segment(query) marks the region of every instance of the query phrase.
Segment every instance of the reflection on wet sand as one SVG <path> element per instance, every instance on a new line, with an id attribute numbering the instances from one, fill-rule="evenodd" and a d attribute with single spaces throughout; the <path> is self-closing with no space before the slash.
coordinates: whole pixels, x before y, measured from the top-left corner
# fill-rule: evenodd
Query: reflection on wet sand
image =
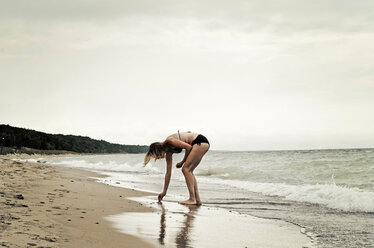
<path id="1" fill-rule="evenodd" d="M 108 220 L 112 222 L 115 228 L 121 232 L 139 237 L 157 247 L 197 248 L 202 247 L 207 248 L 212 247 L 216 248 L 218 243 L 220 247 L 243 247 L 274 248 L 290 248 L 309 247 L 310 240 L 304 235 L 300 233 L 300 228 L 291 224 L 279 221 L 262 219 L 227 211 L 223 209 L 204 206 L 189 206 L 181 205 L 176 202 L 165 201 L 158 205 L 156 197 L 130 198 L 154 209 L 154 211 L 145 213 L 129 212 L 117 215 L 107 217 Z"/>
<path id="2" fill-rule="evenodd" d="M 195 217 L 194 212 L 196 212 L 196 211 L 198 207 L 196 206 L 189 206 L 191 205 L 187 206 L 190 208 L 189 213 L 185 214 L 186 218 L 184 222 L 184 224 L 177 236 L 176 239 L 176 243 L 178 248 L 180 247 L 182 248 L 187 247 L 191 247 L 190 244 L 191 243 L 190 236 L 193 221 Z"/>
<path id="3" fill-rule="evenodd" d="M 192 247 L 190 237 L 190 233 L 192 233 L 191 229 L 193 226 L 193 221 L 195 218 L 195 214 L 196 214 L 199 207 L 200 206 L 188 205 L 184 207 L 187 207 L 189 210 L 189 212 L 184 214 L 185 218 L 185 219 L 182 226 L 180 230 L 176 236 L 175 242 L 178 248 Z M 162 203 L 158 203 L 161 209 L 160 224 L 159 242 L 162 246 L 163 245 L 165 244 L 164 240 L 166 232 L 166 212 L 165 208 Z"/>
<path id="4" fill-rule="evenodd" d="M 164 241 L 166 229 L 165 217 L 166 213 L 165 209 L 162 204 L 163 203 L 159 203 L 160 208 L 161 206 L 161 212 L 162 210 L 161 214 L 160 223 L 160 228 L 159 239 L 158 239 L 160 244 L 163 245 L 165 244 Z"/>

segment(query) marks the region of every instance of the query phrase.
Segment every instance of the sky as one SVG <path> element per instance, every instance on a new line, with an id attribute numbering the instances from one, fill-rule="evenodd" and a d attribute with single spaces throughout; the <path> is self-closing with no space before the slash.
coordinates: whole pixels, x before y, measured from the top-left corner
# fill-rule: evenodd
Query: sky
<path id="1" fill-rule="evenodd" d="M 191 131 L 203 134 L 209 139 L 213 150 L 270 150 L 374 147 L 374 0 L 316 0 L 310 1 L 288 0 L 193 0 L 187 1 L 165 0 L 104 0 L 22 0 L 16 1 L 0 0 L 0 123 L 51 133 L 76 134 L 123 144 L 147 144 L 163 140 L 170 134 L 180 131 Z"/>

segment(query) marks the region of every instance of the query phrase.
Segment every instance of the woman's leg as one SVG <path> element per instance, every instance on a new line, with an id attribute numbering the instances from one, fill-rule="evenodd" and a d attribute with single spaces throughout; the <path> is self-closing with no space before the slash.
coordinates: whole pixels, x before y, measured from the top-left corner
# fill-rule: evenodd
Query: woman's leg
<path id="1" fill-rule="evenodd" d="M 184 175 L 186 183 L 189 193 L 189 199 L 179 203 L 188 205 L 192 204 L 196 204 L 196 198 L 194 188 L 194 178 L 192 172 L 189 171 L 188 167 L 184 167 L 186 166 L 185 164 L 182 168 L 183 175 Z"/>
<path id="2" fill-rule="evenodd" d="M 190 196 L 188 200 L 179 203 L 189 205 L 194 204 L 198 204 L 200 205 L 201 203 L 198 190 L 197 182 L 195 177 L 193 173 L 194 169 L 197 167 L 205 153 L 209 150 L 209 144 L 205 143 L 201 143 L 201 145 L 194 145 L 183 166 L 182 171 L 185 177 L 186 182 Z"/>
<path id="3" fill-rule="evenodd" d="M 202 203 L 199 195 L 197 182 L 196 179 L 195 175 L 192 173 L 192 174 L 194 178 L 194 189 L 196 201 L 196 205 L 201 205 Z"/>

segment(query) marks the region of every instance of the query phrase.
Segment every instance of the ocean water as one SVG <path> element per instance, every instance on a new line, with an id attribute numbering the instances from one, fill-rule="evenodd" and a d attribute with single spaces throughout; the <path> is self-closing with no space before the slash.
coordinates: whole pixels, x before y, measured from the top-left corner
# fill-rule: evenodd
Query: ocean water
<path id="1" fill-rule="evenodd" d="M 304 233 L 311 238 L 315 247 L 350 247 L 374 247 L 374 149 L 346 149 L 340 150 L 267 151 L 239 152 L 209 151 L 195 171 L 196 176 L 199 186 L 200 195 L 204 205 L 223 208 L 243 214 L 264 218 L 282 220 L 300 226 Z M 38 159 L 54 165 L 81 168 L 101 173 L 109 176 L 99 180 L 107 184 L 158 193 L 162 191 L 165 169 L 165 160 L 152 161 L 144 168 L 142 163 L 145 154 L 117 154 L 115 155 L 101 155 L 43 158 Z M 165 201 L 177 201 L 187 199 L 188 194 L 183 175 L 179 169 L 173 167 L 173 173 Z M 176 154 L 172 157 L 174 165 L 182 159 L 183 154 Z"/>

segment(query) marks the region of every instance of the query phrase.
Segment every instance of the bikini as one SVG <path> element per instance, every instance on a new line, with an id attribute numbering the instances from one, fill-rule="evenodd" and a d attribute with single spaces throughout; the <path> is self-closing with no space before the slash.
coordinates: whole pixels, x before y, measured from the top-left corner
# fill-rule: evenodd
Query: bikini
<path id="1" fill-rule="evenodd" d="M 210 144 L 207 138 L 204 136 L 200 134 L 194 139 L 194 140 L 191 144 L 192 147 L 194 144 L 198 144 L 200 147 L 201 143 L 206 143 L 210 145 Z"/>
<path id="2" fill-rule="evenodd" d="M 193 140 L 193 142 L 191 144 L 192 147 L 194 144 L 198 144 L 200 147 L 201 143 L 208 143 L 210 146 L 210 144 L 207 138 L 204 136 L 200 134 Z M 174 153 L 178 153 L 182 152 L 182 148 L 177 147 L 173 147 L 173 148 L 172 152 Z M 182 142 L 179 130 L 178 131 L 179 140 L 181 140 Z"/>
<path id="3" fill-rule="evenodd" d="M 191 144 L 192 147 L 194 144 L 198 144 L 200 147 L 201 143 L 208 143 L 210 145 L 209 141 L 208 140 L 206 137 L 200 134 L 193 140 L 193 142 Z M 180 134 L 178 129 L 178 134 L 180 141 L 181 139 Z"/>

